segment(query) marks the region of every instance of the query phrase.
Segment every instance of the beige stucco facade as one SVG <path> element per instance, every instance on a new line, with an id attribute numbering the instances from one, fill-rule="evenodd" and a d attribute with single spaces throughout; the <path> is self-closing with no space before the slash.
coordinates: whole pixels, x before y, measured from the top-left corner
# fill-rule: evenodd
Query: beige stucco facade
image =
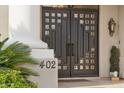
<path id="1" fill-rule="evenodd" d="M 123 32 L 124 28 L 124 6 L 106 6 L 100 5 L 99 8 L 99 76 L 102 77 L 109 77 L 109 64 L 110 50 L 113 44 L 114 45 L 115 45 L 120 48 L 121 53 L 120 60 L 120 74 L 121 76 L 124 74 L 122 74 L 124 70 L 124 62 L 123 64 L 124 58 L 124 35 L 123 37 L 124 31 Z M 2 33 L 2 35 L 1 39 L 2 39 L 8 36 L 9 28 L 8 23 L 9 25 L 8 19 L 10 18 L 8 14 L 9 6 L 0 6 L 0 33 Z M 108 27 L 108 21 L 111 19 L 109 18 L 114 18 L 114 19 L 116 23 L 116 31 L 113 36 L 112 38 L 109 34 Z M 40 6 L 34 6 L 37 11 L 36 10 L 36 15 L 32 16 L 33 17 L 37 17 L 37 20 L 38 21 L 33 20 L 35 21 L 33 22 L 39 22 L 35 24 L 40 24 L 38 25 L 38 26 L 34 25 L 37 30 L 38 30 L 37 32 L 37 36 L 41 36 L 39 34 L 40 30 L 40 26 L 39 26 L 41 24 L 38 20 L 41 20 L 40 13 Z M 120 40 L 120 45 L 119 43 Z M 33 10 L 33 7 L 32 8 Z"/>
<path id="2" fill-rule="evenodd" d="M 8 35 L 8 19 L 9 9 L 7 5 L 1 5 L 0 8 L 0 32 L 2 35 L 1 34 L 0 40 L 1 40 L 7 37 Z"/>

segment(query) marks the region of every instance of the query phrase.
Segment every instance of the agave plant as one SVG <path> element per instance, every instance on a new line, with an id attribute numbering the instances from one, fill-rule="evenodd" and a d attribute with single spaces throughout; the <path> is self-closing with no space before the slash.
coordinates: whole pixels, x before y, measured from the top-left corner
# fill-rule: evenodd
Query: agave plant
<path id="1" fill-rule="evenodd" d="M 8 39 L 7 37 L 6 39 L 1 42 L 0 43 L 0 69 L 12 69 L 16 70 L 21 71 L 21 74 L 25 76 L 32 75 L 37 76 L 38 74 L 34 71 L 31 69 L 27 68 L 23 66 L 20 65 L 22 64 L 28 64 L 26 63 L 31 64 L 37 64 L 37 60 L 36 60 L 30 56 L 31 51 L 30 47 L 24 44 L 19 42 L 15 42 L 11 44 L 6 47 L 4 47 L 6 42 Z"/>

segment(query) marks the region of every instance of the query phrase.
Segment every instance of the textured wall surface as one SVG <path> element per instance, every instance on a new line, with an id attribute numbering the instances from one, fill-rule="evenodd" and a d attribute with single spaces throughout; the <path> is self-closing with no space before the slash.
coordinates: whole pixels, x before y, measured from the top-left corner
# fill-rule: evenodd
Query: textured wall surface
<path id="1" fill-rule="evenodd" d="M 99 10 L 100 12 L 99 19 L 100 17 L 99 22 L 99 65 L 100 77 L 108 77 L 109 75 L 109 68 L 110 64 L 109 66 L 110 51 L 112 46 L 114 45 L 118 47 L 119 43 L 118 45 L 119 38 L 118 25 L 118 6 L 100 6 L 100 10 Z M 108 23 L 111 17 L 112 18 L 115 20 L 116 24 L 116 31 L 113 36 L 112 38 L 109 34 L 108 25 Z"/>
<path id="2" fill-rule="evenodd" d="M 1 5 L 0 8 L 0 33 L 2 34 L 0 38 L 0 40 L 2 40 L 7 37 L 8 37 L 8 13 L 9 15 L 8 9 L 9 9 L 7 5 Z"/>

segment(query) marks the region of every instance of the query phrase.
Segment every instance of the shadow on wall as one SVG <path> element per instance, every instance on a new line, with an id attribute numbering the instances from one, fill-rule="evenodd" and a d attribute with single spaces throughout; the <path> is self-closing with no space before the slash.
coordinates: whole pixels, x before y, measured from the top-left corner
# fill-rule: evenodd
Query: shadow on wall
<path id="1" fill-rule="evenodd" d="M 11 27 L 10 26 L 10 30 L 9 34 L 10 38 L 14 38 L 18 40 L 19 39 L 25 39 L 26 41 L 26 38 L 30 38 L 27 40 L 32 39 L 34 39 L 32 34 L 31 31 L 28 30 L 22 22 L 21 23 L 21 24 L 16 27 L 18 28 L 15 29 Z"/>
<path id="2" fill-rule="evenodd" d="M 48 45 L 46 43 L 39 39 L 35 37 L 35 33 L 32 29 L 32 31 L 28 30 L 22 22 L 21 23 L 21 24 L 16 27 L 18 28 L 14 29 L 11 27 L 10 28 L 10 32 L 9 33 L 10 39 L 7 43 L 9 44 L 13 42 L 18 41 L 22 42 L 28 45 L 32 48 L 36 48 L 34 49 L 41 48 L 48 48 Z"/>

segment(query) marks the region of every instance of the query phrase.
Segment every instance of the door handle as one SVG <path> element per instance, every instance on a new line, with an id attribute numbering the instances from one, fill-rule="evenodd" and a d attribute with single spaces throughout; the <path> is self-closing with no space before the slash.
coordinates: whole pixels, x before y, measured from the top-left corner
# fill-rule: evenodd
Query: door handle
<path id="1" fill-rule="evenodd" d="M 72 42 L 71 47 L 71 55 L 74 56 L 74 44 Z"/>
<path id="2" fill-rule="evenodd" d="M 71 46 L 70 42 L 69 44 L 68 42 L 66 45 L 66 55 L 69 56 L 70 56 Z"/>

